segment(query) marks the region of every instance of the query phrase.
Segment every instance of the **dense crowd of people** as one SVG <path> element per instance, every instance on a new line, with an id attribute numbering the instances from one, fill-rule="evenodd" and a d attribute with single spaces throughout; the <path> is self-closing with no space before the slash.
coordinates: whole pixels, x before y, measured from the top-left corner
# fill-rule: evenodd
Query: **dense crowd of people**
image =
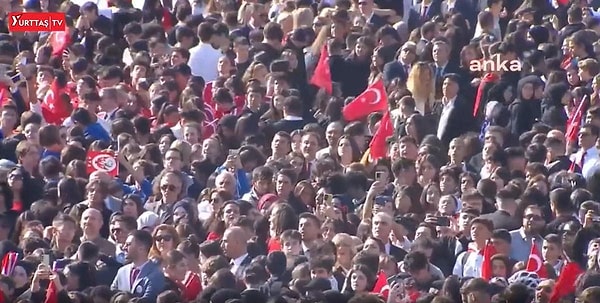
<path id="1" fill-rule="evenodd" d="M 598 0 L 192 0 L 99 0 L 87 1 L 27 0 L 0 2 L 0 251 L 1 255 L 0 302 L 89 303 L 159 302 L 164 303 L 380 303 L 535 303 L 600 303 L 600 13 Z M 65 32 L 14 32 L 8 15 L 17 12 L 64 12 Z"/>

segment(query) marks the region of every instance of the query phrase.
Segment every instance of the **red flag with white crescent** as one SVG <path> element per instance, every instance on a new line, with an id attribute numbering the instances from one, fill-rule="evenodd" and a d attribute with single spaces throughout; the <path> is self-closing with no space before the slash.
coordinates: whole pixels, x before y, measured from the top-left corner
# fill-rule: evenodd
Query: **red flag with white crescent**
<path id="1" fill-rule="evenodd" d="M 387 110 L 388 106 L 388 102 L 383 79 L 380 79 L 372 84 L 361 94 L 343 108 L 343 116 L 346 121 L 352 121 L 359 120 L 366 117 L 373 112 L 379 112 Z"/>
<path id="2" fill-rule="evenodd" d="M 320 88 L 324 89 L 330 96 L 333 92 L 333 88 L 332 84 L 330 67 L 329 62 L 329 55 L 326 43 L 324 44 L 321 51 L 319 60 L 316 67 L 313 75 L 310 80 L 310 83 Z"/>
<path id="3" fill-rule="evenodd" d="M 369 150 L 371 158 L 374 161 L 378 159 L 386 157 L 387 151 L 387 138 L 393 135 L 394 129 L 391 119 L 389 110 L 387 111 L 379 123 L 379 126 L 372 139 L 370 143 L 370 150 Z"/>
<path id="4" fill-rule="evenodd" d="M 118 161 L 113 151 L 106 150 L 104 151 L 89 151 L 86 158 L 87 173 L 90 174 L 96 171 L 103 171 L 114 177 L 118 176 L 118 167 L 119 169 Z"/>
<path id="5" fill-rule="evenodd" d="M 531 249 L 529 257 L 527 262 L 526 271 L 531 272 L 535 272 L 539 277 L 543 279 L 549 277 L 541 254 L 537 247 L 536 242 L 532 241 Z"/>

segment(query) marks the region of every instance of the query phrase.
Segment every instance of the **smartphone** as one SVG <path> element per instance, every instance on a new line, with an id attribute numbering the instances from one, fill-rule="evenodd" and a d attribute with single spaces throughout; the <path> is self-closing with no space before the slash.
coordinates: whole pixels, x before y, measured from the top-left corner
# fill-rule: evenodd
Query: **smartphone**
<path id="1" fill-rule="evenodd" d="M 237 149 L 229 149 L 229 151 L 228 155 L 233 157 L 237 157 L 239 154 L 239 150 Z"/>
<path id="2" fill-rule="evenodd" d="M 436 225 L 438 226 L 449 227 L 450 225 L 450 219 L 448 217 L 442 216 L 441 217 L 437 217 Z"/>
<path id="3" fill-rule="evenodd" d="M 43 264 L 49 268 L 50 268 L 50 255 L 48 254 L 43 254 L 42 257 L 42 264 Z"/>
<path id="4" fill-rule="evenodd" d="M 375 174 L 375 180 L 378 181 L 382 181 L 383 177 L 383 172 L 379 171 L 376 171 Z"/>
<path id="5" fill-rule="evenodd" d="M 23 56 L 20 60 L 20 64 L 22 65 L 26 65 L 27 63 L 27 58 Z"/>

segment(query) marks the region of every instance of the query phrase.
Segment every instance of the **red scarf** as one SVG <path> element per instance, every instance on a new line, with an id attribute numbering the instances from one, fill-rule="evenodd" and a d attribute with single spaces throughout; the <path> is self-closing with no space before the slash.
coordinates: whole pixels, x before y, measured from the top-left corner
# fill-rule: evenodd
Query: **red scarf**
<path id="1" fill-rule="evenodd" d="M 499 76 L 493 73 L 488 73 L 483 77 L 482 77 L 481 81 L 478 87 L 477 93 L 475 101 L 473 108 L 473 117 L 477 117 L 480 105 L 483 97 L 485 85 L 488 83 L 497 82 L 495 81 L 499 80 Z"/>

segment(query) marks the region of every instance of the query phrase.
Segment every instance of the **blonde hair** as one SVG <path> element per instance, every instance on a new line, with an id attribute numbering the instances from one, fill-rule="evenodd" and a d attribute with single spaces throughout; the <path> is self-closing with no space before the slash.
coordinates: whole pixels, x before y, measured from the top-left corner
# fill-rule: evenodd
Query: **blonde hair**
<path id="1" fill-rule="evenodd" d="M 312 23 L 315 17 L 313 12 L 311 8 L 305 7 L 307 8 L 298 8 L 292 13 L 293 17 L 293 29 L 296 29 L 302 27 L 312 27 Z"/>
<path id="2" fill-rule="evenodd" d="M 409 73 L 406 86 L 411 93 L 416 102 L 416 107 L 419 108 L 427 107 L 427 104 L 419 106 L 419 103 L 422 103 L 424 98 L 426 103 L 429 102 L 430 108 L 435 98 L 434 96 L 435 92 L 435 79 L 433 71 L 431 67 L 428 63 L 422 62 L 416 62 L 412 67 Z M 428 79 L 424 79 L 424 77 L 428 77 Z"/>

